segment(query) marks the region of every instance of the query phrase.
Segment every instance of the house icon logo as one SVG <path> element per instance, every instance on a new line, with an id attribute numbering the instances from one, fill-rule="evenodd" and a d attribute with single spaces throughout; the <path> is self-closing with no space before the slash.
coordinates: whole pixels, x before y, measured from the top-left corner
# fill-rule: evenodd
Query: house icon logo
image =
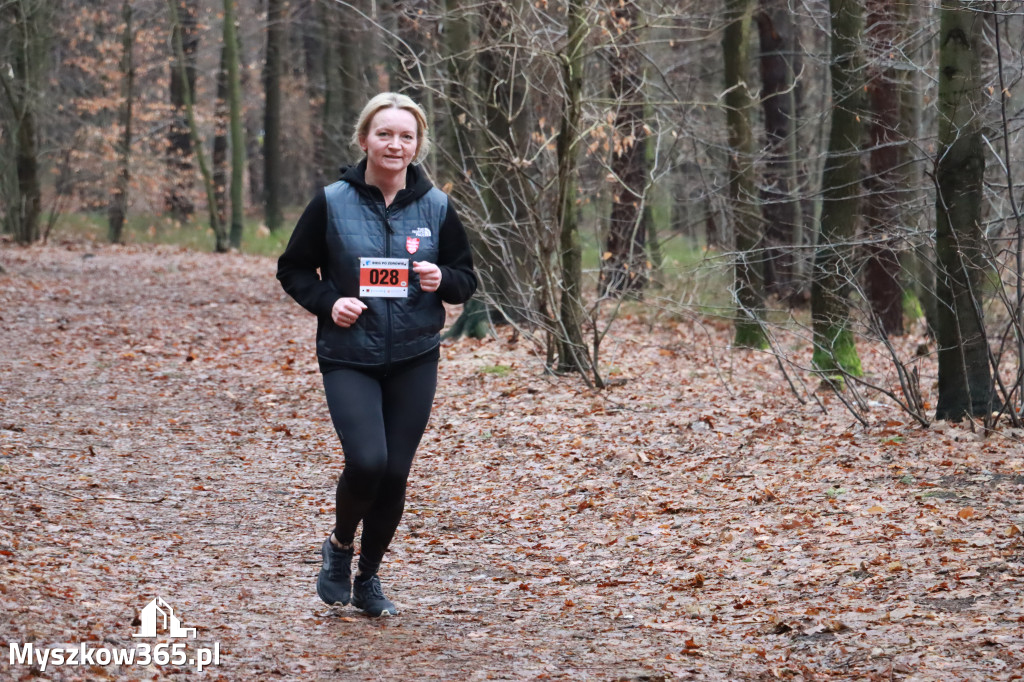
<path id="1" fill-rule="evenodd" d="M 160 597 L 156 597 L 142 609 L 140 616 L 141 624 L 140 632 L 132 634 L 133 638 L 156 637 L 158 630 L 166 631 L 171 638 L 197 637 L 197 629 L 193 627 L 189 628 L 183 627 L 179 618 L 174 615 L 171 606 Z"/>

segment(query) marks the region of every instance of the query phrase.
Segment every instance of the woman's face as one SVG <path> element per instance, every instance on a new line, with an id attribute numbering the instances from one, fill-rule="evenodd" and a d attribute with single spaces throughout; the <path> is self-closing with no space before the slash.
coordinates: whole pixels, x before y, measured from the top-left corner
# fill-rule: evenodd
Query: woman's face
<path id="1" fill-rule="evenodd" d="M 367 156 L 368 167 L 375 172 L 392 173 L 403 172 L 415 157 L 419 144 L 417 120 L 411 112 L 396 108 L 387 108 L 379 111 L 372 117 L 365 136 L 361 138 L 360 145 Z"/>

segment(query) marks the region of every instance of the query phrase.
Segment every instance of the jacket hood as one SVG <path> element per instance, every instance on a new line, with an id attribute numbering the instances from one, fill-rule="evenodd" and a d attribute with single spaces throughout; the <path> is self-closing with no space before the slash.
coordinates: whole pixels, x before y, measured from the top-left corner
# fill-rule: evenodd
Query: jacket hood
<path id="1" fill-rule="evenodd" d="M 393 203 L 399 205 L 408 203 L 420 198 L 428 192 L 433 186 L 423 170 L 417 164 L 410 164 L 407 168 L 406 187 L 397 194 Z M 367 161 L 364 157 L 357 165 L 340 166 L 340 179 L 353 185 L 361 193 L 371 196 L 376 199 L 382 199 L 383 195 L 376 186 L 368 185 L 365 180 Z"/>

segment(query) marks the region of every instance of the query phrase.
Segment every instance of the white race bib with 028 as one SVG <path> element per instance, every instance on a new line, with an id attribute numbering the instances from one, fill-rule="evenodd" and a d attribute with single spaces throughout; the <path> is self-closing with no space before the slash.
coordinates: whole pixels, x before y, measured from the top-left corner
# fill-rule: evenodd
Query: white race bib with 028
<path id="1" fill-rule="evenodd" d="M 372 297 L 403 298 L 408 296 L 409 268 L 409 260 L 401 258 L 380 258 L 360 257 L 360 297 Z"/>

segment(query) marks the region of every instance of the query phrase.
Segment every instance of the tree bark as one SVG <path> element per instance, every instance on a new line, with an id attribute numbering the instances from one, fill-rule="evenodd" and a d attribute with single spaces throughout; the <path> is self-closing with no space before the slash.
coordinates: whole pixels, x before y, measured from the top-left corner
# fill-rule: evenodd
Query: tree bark
<path id="1" fill-rule="evenodd" d="M 584 56 L 583 52 L 587 31 L 584 19 L 585 5 L 583 0 L 567 0 L 567 44 L 563 55 L 564 103 L 556 149 L 558 164 L 557 224 L 560 236 L 560 259 L 562 283 L 558 323 L 558 370 L 562 372 L 578 372 L 586 378 L 589 365 L 582 330 L 584 315 L 582 304 L 582 250 L 579 233 L 576 172 L 582 105 Z"/>
<path id="2" fill-rule="evenodd" d="M 507 221 L 501 219 L 501 201 L 495 198 L 492 184 L 494 173 L 487 157 L 496 155 L 483 152 L 508 136 L 490 129 L 480 123 L 493 118 L 491 99 L 499 78 L 495 70 L 501 64 L 506 64 L 511 55 L 504 51 L 498 56 L 494 55 L 505 29 L 495 25 L 504 15 L 499 2 L 487 2 L 481 8 L 479 38 L 475 34 L 471 11 L 462 0 L 445 0 L 444 45 L 447 79 L 445 86 L 448 105 L 448 117 L 438 128 L 444 151 L 439 167 L 443 177 L 456 195 L 475 199 L 478 192 L 483 195 L 484 216 L 478 228 L 469 232 L 478 276 L 481 283 L 479 295 L 468 303 L 448 333 L 450 338 L 461 336 L 484 338 L 490 331 L 492 318 L 502 320 L 502 313 L 482 299 L 497 301 L 504 293 L 511 293 L 508 278 L 503 276 L 506 266 L 496 245 L 500 242 Z M 478 39 L 483 51 L 471 54 L 472 46 Z M 489 110 L 486 119 L 479 113 L 483 107 Z M 471 88 L 475 81 L 479 88 Z M 493 140 L 485 139 L 489 133 Z"/>
<path id="3" fill-rule="evenodd" d="M 28 105 L 22 115 L 17 128 L 17 157 L 16 162 L 18 186 L 18 205 L 12 213 L 17 216 L 15 234 L 15 241 L 20 244 L 29 244 L 38 240 L 40 236 L 41 192 L 38 163 L 38 145 L 36 119 L 36 113 L 33 106 Z"/>
<path id="4" fill-rule="evenodd" d="M 818 244 L 812 276 L 813 364 L 830 380 L 841 382 L 842 373 L 860 377 L 862 371 L 852 332 L 849 327 L 849 298 L 852 288 L 852 243 L 856 230 L 859 207 L 862 119 L 864 112 L 861 46 L 863 27 L 862 7 L 848 0 L 829 0 L 832 16 L 831 42 L 832 124 L 822 181 L 823 202 Z"/>
<path id="5" fill-rule="evenodd" d="M 900 172 L 901 152 L 906 143 L 905 135 L 901 130 L 901 103 L 898 75 L 892 64 L 894 58 L 886 52 L 892 50 L 899 34 L 897 17 L 888 0 L 869 0 L 867 38 L 873 54 L 867 87 L 870 114 L 869 135 L 870 139 L 869 172 L 865 182 L 866 208 L 867 260 L 865 266 L 865 292 L 880 331 L 887 336 L 903 334 L 903 294 L 900 263 L 896 250 L 900 197 L 904 189 L 905 176 Z"/>
<path id="6" fill-rule="evenodd" d="M 202 148 L 202 143 L 193 109 L 193 97 L 191 88 L 187 86 L 187 81 L 181 73 L 182 82 L 186 84 L 183 88 L 182 97 L 187 126 L 191 139 L 192 146 L 195 150 L 206 194 L 210 226 L 214 233 L 215 239 L 215 250 L 220 253 L 227 250 L 227 234 L 219 217 L 216 203 L 214 182 Z M 178 26 L 179 18 L 176 4 L 177 0 L 168 0 L 172 23 L 173 48 L 176 56 L 176 62 L 183 70 L 186 62 L 181 31 Z"/>
<path id="7" fill-rule="evenodd" d="M 520 227 L 528 222 L 520 184 L 522 179 L 516 160 L 523 157 L 529 135 L 524 76 L 521 63 L 514 49 L 516 23 L 524 4 L 522 0 L 488 0 L 481 6 L 480 39 L 482 49 L 478 57 L 478 81 L 483 127 L 473 152 L 485 210 L 482 233 L 477 241 L 478 270 L 488 299 L 497 307 L 487 311 L 491 320 L 498 323 L 523 320 L 529 303 L 520 286 L 526 276 L 525 250 L 508 247 L 524 242 Z"/>
<path id="8" fill-rule="evenodd" d="M 392 0 L 384 16 L 386 23 L 392 30 L 392 34 L 396 39 L 392 41 L 386 62 L 388 71 L 390 89 L 405 93 L 425 107 L 426 93 L 423 88 L 426 79 L 424 54 L 426 47 L 424 43 L 425 31 L 421 24 L 424 15 L 420 13 L 420 6 L 425 0 Z"/>
<path id="9" fill-rule="evenodd" d="M 190 103 L 195 93 L 196 72 L 196 55 L 199 42 L 195 0 L 171 0 L 174 4 L 173 9 L 176 19 L 172 26 L 172 45 L 181 45 L 171 66 L 170 81 L 170 100 L 173 112 L 167 136 L 167 164 L 169 175 L 169 185 L 165 199 L 165 210 L 175 219 L 184 221 L 190 218 L 196 209 L 192 196 L 194 165 L 192 139 L 186 109 L 186 97 Z"/>
<path id="10" fill-rule="evenodd" d="M 738 347 L 753 348 L 767 348 L 767 339 L 762 323 L 764 306 L 762 238 L 760 208 L 755 193 L 753 158 L 753 139 L 750 118 L 752 103 L 748 86 L 750 29 L 755 0 L 726 0 L 726 25 L 722 41 L 725 71 L 725 106 L 729 141 L 728 160 L 729 194 L 733 215 L 736 258 L 734 280 L 734 293 L 738 306 L 736 315 L 734 344 Z"/>
<path id="11" fill-rule="evenodd" d="M 616 107 L 611 173 L 615 180 L 608 232 L 605 248 L 606 257 L 602 261 L 600 286 L 602 295 L 620 295 L 626 293 L 642 292 L 648 281 L 645 225 L 643 221 L 643 208 L 646 179 L 646 138 L 644 116 L 644 83 L 642 58 L 637 46 L 639 9 L 635 0 L 611 0 L 609 12 L 612 40 L 610 61 L 611 98 Z"/>
<path id="12" fill-rule="evenodd" d="M 240 53 L 236 25 L 235 0 L 224 0 L 223 38 L 228 79 L 228 98 L 230 125 L 231 169 L 231 216 L 229 238 L 231 247 L 238 249 L 241 245 L 244 223 L 243 183 L 246 159 L 246 150 L 241 118 L 242 108 L 239 70 L 240 66 Z"/>
<path id="13" fill-rule="evenodd" d="M 984 14 L 969 8 L 971 3 L 954 0 L 943 0 L 940 25 L 939 86 L 939 147 L 936 171 L 937 189 L 936 201 L 938 274 L 937 283 L 938 398 L 935 419 L 958 420 L 965 416 L 984 416 L 990 414 L 997 404 L 990 367 L 988 342 L 985 330 L 981 289 L 985 268 L 984 248 L 985 240 L 981 224 L 984 184 L 985 156 L 982 121 L 979 116 L 983 102 L 980 59 L 983 37 Z"/>
<path id="14" fill-rule="evenodd" d="M 443 48 L 447 79 L 444 86 L 449 115 L 437 125 L 438 144 L 444 149 L 443 160 L 439 165 L 439 174 L 443 182 L 448 183 L 458 195 L 473 191 L 471 182 L 475 183 L 479 172 L 476 155 L 482 143 L 475 124 L 479 119 L 477 102 L 471 85 L 478 76 L 474 67 L 479 61 L 471 51 L 477 38 L 471 10 L 463 0 L 445 0 L 445 12 L 443 22 Z M 479 80 L 483 81 L 484 75 L 480 73 Z"/>
<path id="15" fill-rule="evenodd" d="M 786 0 L 761 0 L 756 16 L 759 36 L 763 110 L 767 153 L 762 188 L 760 193 L 765 229 L 764 286 L 766 293 L 790 300 L 799 287 L 796 277 L 794 255 L 801 245 L 797 240 L 801 208 L 795 192 L 797 186 L 794 135 L 796 108 L 795 58 L 796 48 L 793 20 Z"/>
<path id="16" fill-rule="evenodd" d="M 287 38 L 286 29 L 286 7 L 285 0 L 268 0 L 266 51 L 264 70 L 264 88 L 265 94 L 263 159 L 264 157 L 264 209 L 266 226 L 273 233 L 282 226 L 281 165 L 281 88 L 282 60 Z"/>
<path id="17" fill-rule="evenodd" d="M 212 150 L 212 172 L 217 213 L 221 224 L 227 224 L 228 220 L 227 202 L 229 141 L 228 136 L 229 127 L 227 57 L 226 45 L 222 42 L 220 63 L 217 73 L 214 117 L 215 121 L 215 131 Z"/>
<path id="18" fill-rule="evenodd" d="M 320 184 L 330 184 L 338 178 L 340 165 L 348 162 L 350 157 L 349 134 L 359 114 L 360 86 L 360 46 L 357 34 L 352 25 L 355 21 L 354 13 L 346 7 L 335 7 L 324 4 L 322 8 L 323 52 L 325 89 L 322 122 L 322 140 L 317 149 L 317 165 L 320 170 Z"/>
<path id="19" fill-rule="evenodd" d="M 0 20 L 5 22 L 12 33 L 9 68 L 0 68 L 0 83 L 11 114 L 12 129 L 7 130 L 13 141 L 15 176 L 13 187 L 6 199 L 7 208 L 4 225 L 18 244 L 30 244 L 40 239 L 41 189 L 39 165 L 38 116 L 41 105 L 39 94 L 43 89 L 43 65 L 47 54 L 48 30 L 51 20 L 50 6 L 48 2 L 15 2 L 0 6 Z"/>
<path id="20" fill-rule="evenodd" d="M 124 24 L 122 39 L 121 78 L 121 93 L 122 101 L 119 108 L 119 121 L 121 129 L 121 140 L 118 152 L 119 159 L 116 179 L 108 209 L 108 238 L 111 243 L 121 243 L 123 239 L 123 228 L 127 213 L 130 172 L 132 133 L 132 119 L 134 92 L 134 77 L 133 52 L 134 37 L 133 28 L 133 14 L 131 0 L 125 0 L 122 7 L 122 20 Z"/>
<path id="21" fill-rule="evenodd" d="M 930 329 L 936 330 L 935 274 L 934 267 L 936 260 L 932 236 L 934 215 L 918 209 L 926 201 L 924 197 L 926 157 L 913 142 L 920 139 L 924 106 L 921 83 L 922 75 L 916 67 L 917 60 L 924 60 L 926 50 L 921 45 L 913 51 L 905 50 L 907 62 L 898 74 L 900 95 L 901 127 L 905 138 L 912 142 L 901 147 L 898 165 L 905 190 L 900 205 L 900 223 L 905 226 L 911 237 L 913 249 L 903 253 L 901 260 L 904 273 L 912 277 L 906 289 L 911 302 L 924 316 Z M 907 45 L 920 24 L 931 10 L 916 3 L 898 3 L 897 10 L 902 45 Z"/>

